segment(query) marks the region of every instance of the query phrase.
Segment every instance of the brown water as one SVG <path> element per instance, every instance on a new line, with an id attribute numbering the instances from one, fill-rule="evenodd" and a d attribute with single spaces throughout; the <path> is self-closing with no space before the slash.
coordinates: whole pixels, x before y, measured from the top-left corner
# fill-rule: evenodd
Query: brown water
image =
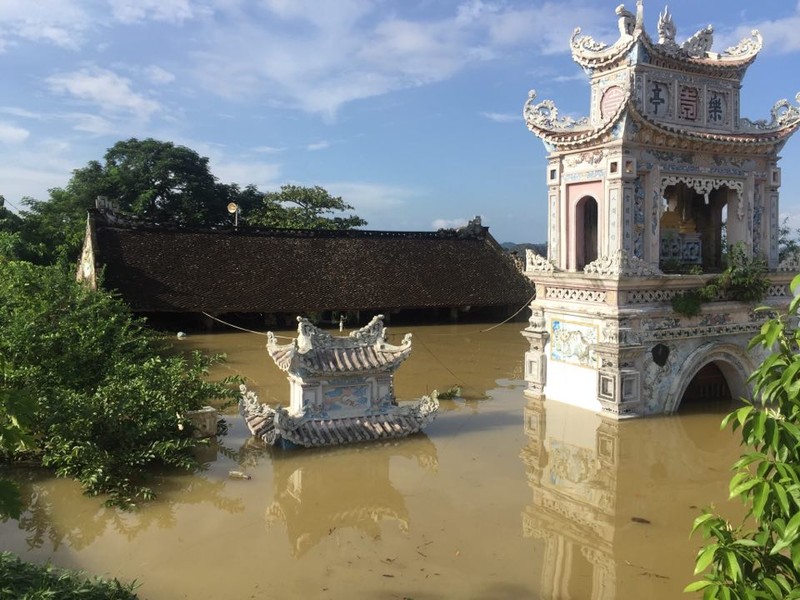
<path id="1" fill-rule="evenodd" d="M 517 322 L 481 334 L 479 325 L 428 326 L 396 329 L 414 332 L 414 351 L 395 379 L 398 397 L 410 399 L 436 388 L 462 385 L 464 399 L 443 401 L 438 419 L 422 435 L 379 446 L 357 446 L 321 451 L 274 451 L 252 441 L 237 414 L 227 415 L 230 429 L 220 448 L 208 450 L 208 468 L 199 474 L 162 477 L 157 484 L 158 500 L 132 514 L 103 508 L 99 499 L 83 497 L 76 484 L 36 471 L 20 473 L 29 507 L 21 519 L 0 524 L 0 549 L 15 551 L 27 559 L 143 582 L 138 594 L 145 600 L 277 598 L 549 599 L 675 599 L 692 579 L 693 558 L 701 540 L 688 538 L 692 521 L 702 507 L 714 502 L 730 513 L 742 513 L 725 502 L 730 463 L 740 454 L 735 437 L 719 430 L 720 413 L 616 422 L 564 405 L 531 401 L 523 395 L 522 366 L 526 345 Z M 288 383 L 266 354 L 263 337 L 245 333 L 190 336 L 180 344 L 229 354 L 224 370 L 245 375 L 262 400 L 275 405 L 288 396 Z M 246 471 L 251 480 L 229 479 L 230 470 Z"/>

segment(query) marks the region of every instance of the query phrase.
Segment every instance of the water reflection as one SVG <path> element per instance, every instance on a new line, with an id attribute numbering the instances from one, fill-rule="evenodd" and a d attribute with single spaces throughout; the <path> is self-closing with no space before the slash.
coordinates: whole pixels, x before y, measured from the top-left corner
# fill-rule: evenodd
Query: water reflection
<path id="1" fill-rule="evenodd" d="M 335 448 L 298 451 L 283 451 L 252 440 L 247 443 L 241 454 L 249 464 L 260 456 L 269 455 L 272 461 L 274 498 L 266 510 L 265 517 L 267 528 L 281 524 L 285 525 L 294 557 L 300 557 L 337 530 L 349 528 L 359 531 L 372 540 L 380 539 L 382 521 L 395 521 L 400 532 L 407 533 L 409 528 L 409 514 L 404 497 L 393 485 L 390 476 L 390 461 L 397 457 L 416 460 L 419 467 L 429 471 L 436 471 L 438 467 L 436 447 L 423 433 L 406 440 L 392 440 L 381 445 L 371 444 Z"/>
<path id="2" fill-rule="evenodd" d="M 728 473 L 718 467 L 731 453 L 726 434 L 714 435 L 715 415 L 650 419 L 619 423 L 560 403 L 529 399 L 524 411 L 524 428 L 528 441 L 521 453 L 533 499 L 522 513 L 524 537 L 536 540 L 544 547 L 541 556 L 541 598 L 550 600 L 573 599 L 609 600 L 621 597 L 669 597 L 670 592 L 676 594 L 690 581 L 692 552 L 686 552 L 677 558 L 670 549 L 685 547 L 692 519 L 699 513 L 696 497 L 709 502 L 724 498 Z M 685 573 L 685 578 L 676 579 L 664 573 Z"/>
<path id="3" fill-rule="evenodd" d="M 568 408 L 561 405 L 553 406 L 547 412 L 543 400 L 530 400 L 525 408 L 524 427 L 530 443 L 522 450 L 521 457 L 526 466 L 528 480 L 534 492 L 532 502 L 523 513 L 523 535 L 544 540 L 543 577 L 541 593 L 543 598 L 575 598 L 610 599 L 615 597 L 615 569 L 613 556 L 614 516 L 616 501 L 616 469 L 618 465 L 616 430 L 618 423 L 582 415 L 582 420 L 572 419 L 571 426 L 567 426 Z"/>
<path id="4" fill-rule="evenodd" d="M 98 539 L 111 532 L 131 542 L 140 534 L 152 528 L 171 529 L 176 525 L 176 512 L 186 505 L 208 504 L 231 515 L 245 509 L 240 499 L 227 497 L 223 494 L 225 482 L 208 480 L 201 475 L 162 475 L 155 478 L 153 486 L 160 498 L 160 510 L 137 511 L 127 512 L 104 507 L 99 498 L 82 496 L 78 483 L 70 480 L 54 479 L 49 471 L 43 469 L 17 470 L 10 474 L 20 487 L 24 509 L 18 521 L 18 528 L 25 532 L 25 541 L 29 550 L 41 548 L 57 551 L 62 545 L 73 550 L 79 550 L 89 547 Z M 181 496 L 178 502 L 168 500 L 175 495 Z M 75 499 L 69 503 L 64 501 L 65 495 Z"/>

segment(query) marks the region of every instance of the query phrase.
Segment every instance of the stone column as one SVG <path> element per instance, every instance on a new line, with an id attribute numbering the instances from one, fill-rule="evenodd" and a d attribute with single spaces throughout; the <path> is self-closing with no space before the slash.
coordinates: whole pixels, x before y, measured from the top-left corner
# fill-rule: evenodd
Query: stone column
<path id="1" fill-rule="evenodd" d="M 542 397 L 547 379 L 547 369 L 546 344 L 549 337 L 549 333 L 546 328 L 546 323 L 542 309 L 533 307 L 528 327 L 522 331 L 522 335 L 528 340 L 530 348 L 525 354 L 524 378 L 527 383 L 526 394 L 535 397 Z"/>

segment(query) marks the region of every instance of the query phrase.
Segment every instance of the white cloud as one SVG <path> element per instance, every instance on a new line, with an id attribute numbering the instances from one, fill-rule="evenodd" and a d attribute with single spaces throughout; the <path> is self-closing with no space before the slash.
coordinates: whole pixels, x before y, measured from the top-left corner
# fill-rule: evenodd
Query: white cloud
<path id="1" fill-rule="evenodd" d="M 18 38 L 37 42 L 42 41 L 66 48 L 75 49 L 82 43 L 85 32 L 93 21 L 76 0 L 3 0 L 0 3 L 0 39 L 5 38 L 7 43 L 0 43 L 0 50 L 9 44 L 8 40 Z"/>
<path id="2" fill-rule="evenodd" d="M 73 123 L 73 127 L 76 131 L 80 131 L 97 135 L 108 135 L 117 134 L 121 131 L 118 126 L 108 119 L 102 116 L 96 114 L 82 113 L 70 113 L 63 116 Z"/>
<path id="3" fill-rule="evenodd" d="M 154 84 L 168 84 L 174 81 L 176 77 L 174 74 L 156 65 L 147 66 L 144 71 L 145 76 Z"/>
<path id="4" fill-rule="evenodd" d="M 138 23 L 148 19 L 167 22 L 178 23 L 193 18 L 195 14 L 189 0 L 108 0 L 114 19 L 124 23 Z"/>
<path id="5" fill-rule="evenodd" d="M 519 114 L 486 112 L 481 113 L 481 115 L 490 120 L 495 122 L 502 123 L 508 123 L 512 122 L 517 123 L 521 123 L 523 119 L 521 110 Z"/>
<path id="6" fill-rule="evenodd" d="M 323 140 L 315 143 L 308 144 L 306 149 L 310 151 L 316 151 L 325 149 L 329 148 L 331 144 L 327 141 Z"/>
<path id="7" fill-rule="evenodd" d="M 277 154 L 285 151 L 285 148 L 268 146 L 257 146 L 251 150 L 258 153 L 269 154 Z"/>
<path id="8" fill-rule="evenodd" d="M 20 149 L 15 147 L 6 151 L 0 147 L 0 181 L 2 181 L 2 193 L 9 201 L 22 208 L 20 201 L 23 197 L 31 197 L 42 200 L 48 199 L 48 189 L 66 186 L 72 170 L 84 165 L 86 161 L 77 156 L 81 152 L 63 140 L 49 139 L 35 144 L 27 143 Z"/>
<path id="9" fill-rule="evenodd" d="M 526 47 L 545 52 L 568 52 L 567 41 L 576 20 L 591 29 L 594 23 L 603 23 L 606 28 L 599 31 L 616 37 L 615 19 L 606 12 L 574 2 L 563 4 L 549 2 L 534 9 L 518 9 L 505 2 L 470 0 L 442 15 L 426 19 L 401 15 L 403 8 L 378 13 L 376 3 L 363 0 L 344 0 L 335 3 L 312 0 L 265 0 L 260 5 L 240 4 L 226 13 L 204 39 L 206 46 L 193 54 L 196 61 L 196 75 L 210 91 L 232 99 L 262 95 L 271 106 L 298 108 L 333 120 L 341 107 L 349 102 L 444 80 L 475 64 L 500 57 L 511 48 Z M 217 11 L 226 10 L 218 4 Z"/>
<path id="10" fill-rule="evenodd" d="M 46 80 L 51 90 L 57 93 L 66 94 L 85 102 L 97 105 L 101 111 L 109 113 L 129 113 L 141 119 L 147 119 L 161 108 L 159 103 L 133 91 L 130 80 L 105 69 L 91 67 L 68 73 L 53 75 Z"/>
<path id="11" fill-rule="evenodd" d="M 242 187 L 252 184 L 262 190 L 270 189 L 279 187 L 278 179 L 282 170 L 279 164 L 227 157 L 219 153 L 215 155 L 210 157 L 209 164 L 211 172 L 223 183 L 236 183 Z"/>
<path id="12" fill-rule="evenodd" d="M 435 219 L 431 224 L 434 229 L 453 229 L 463 227 L 469 223 L 469 219 L 463 218 L 457 218 L 455 219 Z"/>
<path id="13" fill-rule="evenodd" d="M 30 133 L 28 130 L 8 123 L 0 122 L 0 143 L 7 144 L 15 144 L 23 142 L 29 137 Z"/>
<path id="14" fill-rule="evenodd" d="M 0 113 L 8 114 L 13 116 L 37 120 L 40 120 L 44 118 L 44 115 L 20 107 L 2 106 L 0 109 Z"/>
<path id="15" fill-rule="evenodd" d="M 334 196 L 340 196 L 347 203 L 355 207 L 357 212 L 378 215 L 376 213 L 393 211 L 407 204 L 409 199 L 416 195 L 415 191 L 400 187 L 383 184 L 367 182 L 327 182 L 322 186 Z"/>
<path id="16" fill-rule="evenodd" d="M 800 36 L 796 35 L 800 27 L 800 1 L 795 8 L 795 13 L 779 19 L 767 20 L 755 23 L 748 23 L 731 30 L 715 29 L 715 50 L 720 52 L 737 45 L 743 39 L 750 38 L 753 30 L 757 30 L 762 34 L 764 41 L 764 51 L 770 53 L 783 54 L 800 51 Z"/>

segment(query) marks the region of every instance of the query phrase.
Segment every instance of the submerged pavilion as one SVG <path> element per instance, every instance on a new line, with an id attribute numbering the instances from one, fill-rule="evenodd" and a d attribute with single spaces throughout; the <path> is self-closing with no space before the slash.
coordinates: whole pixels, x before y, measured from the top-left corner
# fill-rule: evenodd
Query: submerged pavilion
<path id="1" fill-rule="evenodd" d="M 748 396 L 747 378 L 760 358 L 747 350 L 747 343 L 762 324 L 753 304 L 720 294 L 691 317 L 676 313 L 670 303 L 675 296 L 700 287 L 724 267 L 725 248 L 736 245 L 749 257 L 763 257 L 769 268 L 770 285 L 763 304 L 784 307 L 791 295 L 787 284 L 799 267 L 796 259 L 779 265 L 779 152 L 800 125 L 800 93 L 793 104 L 783 99 L 775 104 L 768 119 L 753 121 L 740 116 L 740 92 L 743 77 L 763 46 L 758 31 L 724 52 L 712 51 L 713 29 L 710 25 L 681 42 L 668 8 L 659 15 L 656 40 L 644 30 L 643 3 L 639 0 L 634 14 L 621 5 L 616 9 L 620 37 L 610 46 L 575 31 L 570 41 L 573 59 L 590 78 L 590 116 L 577 120 L 561 115 L 552 100 L 539 101 L 532 90 L 523 110 L 527 128 L 542 140 L 547 150 L 548 257 L 528 253 L 526 272 L 537 288 L 529 326 L 523 333 L 531 344 L 524 363 L 528 394 L 575 404 L 619 418 L 673 412 L 689 397 Z"/>

